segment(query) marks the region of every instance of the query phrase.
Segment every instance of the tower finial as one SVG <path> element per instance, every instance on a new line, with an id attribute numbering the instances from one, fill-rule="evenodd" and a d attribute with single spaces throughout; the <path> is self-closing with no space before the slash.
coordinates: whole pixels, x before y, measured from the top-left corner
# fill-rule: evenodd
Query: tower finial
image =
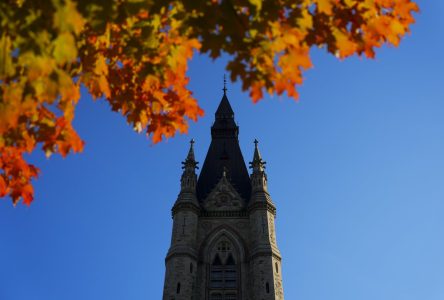
<path id="1" fill-rule="evenodd" d="M 226 94 L 227 89 L 226 86 L 226 76 L 224 73 L 224 85 L 223 90 L 225 96 Z"/>

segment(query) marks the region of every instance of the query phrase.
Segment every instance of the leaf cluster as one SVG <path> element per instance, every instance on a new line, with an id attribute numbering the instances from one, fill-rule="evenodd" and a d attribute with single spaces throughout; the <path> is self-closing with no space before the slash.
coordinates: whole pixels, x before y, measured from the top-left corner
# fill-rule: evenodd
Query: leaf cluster
<path id="1" fill-rule="evenodd" d="M 226 53 L 231 57 L 227 67 L 233 81 L 240 80 L 244 90 L 248 90 L 253 101 L 259 101 L 265 92 L 279 95 L 285 92 L 291 97 L 298 99 L 297 86 L 303 83 L 303 71 L 311 67 L 310 48 L 317 46 L 342 59 L 355 54 L 374 58 L 375 49 L 387 43 L 397 46 L 414 21 L 412 13 L 419 10 L 414 2 L 407 0 L 201 0 L 170 1 L 138 0 L 91 0 L 87 1 L 65 0 L 7 0 L 0 3 L 0 196 L 10 196 L 14 204 L 20 200 L 29 205 L 33 199 L 32 180 L 38 176 L 39 170 L 24 159 L 24 154 L 34 152 L 38 146 L 49 156 L 55 153 L 65 156 L 72 152 L 81 152 L 85 145 L 72 126 L 76 106 L 80 97 L 80 86 L 85 86 L 96 99 L 105 99 L 113 110 L 123 115 L 135 131 L 145 133 L 154 143 L 187 131 L 189 119 L 195 121 L 204 114 L 187 86 L 189 79 L 186 75 L 189 60 L 197 53 L 204 53 L 215 59 Z"/>

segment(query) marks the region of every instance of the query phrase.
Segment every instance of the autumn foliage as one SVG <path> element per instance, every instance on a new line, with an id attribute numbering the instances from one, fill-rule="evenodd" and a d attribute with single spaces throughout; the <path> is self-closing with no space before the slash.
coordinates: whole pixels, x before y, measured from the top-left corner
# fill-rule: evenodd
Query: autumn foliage
<path id="1" fill-rule="evenodd" d="M 85 1 L 63 0 L 7 0 L 0 3 L 0 197 L 9 196 L 15 205 L 21 198 L 28 206 L 33 199 L 32 179 L 37 177 L 39 170 L 25 160 L 23 155 L 41 147 L 48 157 L 56 152 L 64 156 L 72 152 L 82 151 L 84 144 L 72 126 L 76 105 L 80 98 L 80 85 L 86 86 L 93 97 L 108 100 L 112 110 L 121 113 L 136 131 L 146 133 L 155 143 L 178 132 L 186 132 L 189 120 L 195 121 L 204 113 L 186 86 L 189 80 L 186 74 L 188 61 L 197 53 L 206 53 L 214 59 L 225 53 L 231 55 L 227 68 L 233 81 L 240 80 L 244 90 L 248 90 L 253 101 L 261 100 L 264 92 L 280 94 L 285 92 L 291 97 L 298 99 L 296 87 L 302 83 L 302 72 L 311 67 L 310 47 L 321 47 L 341 59 L 357 54 L 372 58 L 375 54 L 375 49 L 387 43 L 397 46 L 414 21 L 412 14 L 419 9 L 411 0 L 269 0 L 157 1 L 151 0 L 91 0 Z"/>

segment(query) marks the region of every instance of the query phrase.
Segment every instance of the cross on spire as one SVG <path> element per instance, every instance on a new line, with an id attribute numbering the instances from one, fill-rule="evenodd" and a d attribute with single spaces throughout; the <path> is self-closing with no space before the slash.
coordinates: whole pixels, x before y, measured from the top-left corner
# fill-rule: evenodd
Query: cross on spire
<path id="1" fill-rule="evenodd" d="M 226 76 L 224 73 L 224 83 L 223 90 L 225 96 L 227 90 L 226 85 Z"/>

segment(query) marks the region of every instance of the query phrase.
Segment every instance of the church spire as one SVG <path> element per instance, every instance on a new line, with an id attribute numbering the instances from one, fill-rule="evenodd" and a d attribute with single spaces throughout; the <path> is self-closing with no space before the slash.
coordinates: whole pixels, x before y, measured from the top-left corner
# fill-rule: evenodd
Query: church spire
<path id="1" fill-rule="evenodd" d="M 225 125 L 233 125 L 233 127 L 235 127 L 234 118 L 234 112 L 231 106 L 225 93 L 224 94 L 218 107 L 215 114 L 216 122 L 220 120 L 224 120 L 229 121 L 230 124 L 226 123 Z M 216 123 L 212 126 L 216 125 Z"/>
<path id="2" fill-rule="evenodd" d="M 225 167 L 226 175 L 230 182 L 245 201 L 250 200 L 251 190 L 250 180 L 244 159 L 241 152 L 238 139 L 239 128 L 234 119 L 234 113 L 224 89 L 224 93 L 215 114 L 215 120 L 211 128 L 211 132 L 212 140 L 200 174 L 197 186 L 197 196 L 199 201 L 203 202 L 221 178 L 222 172 Z"/>
<path id="3" fill-rule="evenodd" d="M 237 127 L 234 121 L 234 112 L 230 104 L 226 94 L 227 90 L 226 85 L 226 78 L 224 74 L 224 77 L 223 96 L 217 109 L 215 113 L 215 122 L 212 127 L 212 128 L 219 127 L 226 127 L 235 128 Z"/>
<path id="4" fill-rule="evenodd" d="M 259 143 L 257 139 L 254 140 L 255 148 L 252 162 L 249 163 L 250 167 L 253 171 L 251 175 L 251 181 L 253 193 L 255 191 L 267 191 L 267 176 L 265 172 L 265 166 L 266 162 L 262 160 L 262 158 L 259 150 L 258 143 Z"/>

